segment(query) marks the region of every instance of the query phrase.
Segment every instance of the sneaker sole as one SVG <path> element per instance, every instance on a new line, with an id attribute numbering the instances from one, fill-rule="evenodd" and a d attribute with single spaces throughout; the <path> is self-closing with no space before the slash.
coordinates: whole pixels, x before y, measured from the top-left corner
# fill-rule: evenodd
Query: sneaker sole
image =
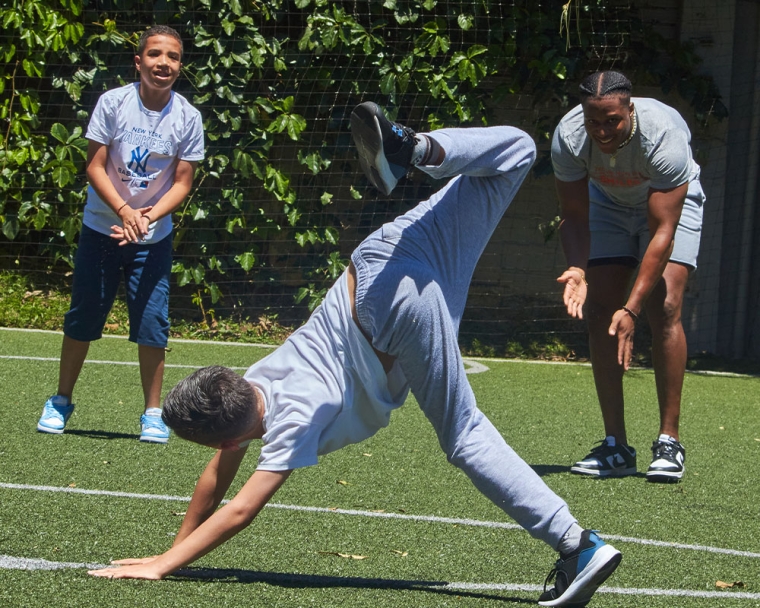
<path id="1" fill-rule="evenodd" d="M 646 480 L 654 482 L 665 482 L 676 483 L 683 477 L 684 471 L 675 471 L 671 472 L 667 471 L 648 471 L 646 474 Z"/>
<path id="2" fill-rule="evenodd" d="M 637 474 L 637 469 L 634 467 L 623 469 L 606 470 L 590 469 L 574 466 L 570 470 L 572 473 L 597 477 L 620 477 L 629 476 Z"/>
<path id="3" fill-rule="evenodd" d="M 48 434 L 63 434 L 64 430 L 65 429 L 56 429 L 48 427 L 46 427 L 38 423 L 37 427 L 37 431 Z"/>
<path id="4" fill-rule="evenodd" d="M 392 172 L 389 164 L 384 154 L 382 142 L 382 135 L 377 117 L 361 104 L 351 114 L 350 121 L 353 141 L 358 151 L 360 164 L 364 172 L 374 187 L 386 195 L 390 194 L 398 181 Z"/>
<path id="5" fill-rule="evenodd" d="M 149 443 L 165 444 L 169 442 L 169 438 L 156 437 L 146 436 L 140 436 L 139 440 L 142 442 Z"/>
<path id="6" fill-rule="evenodd" d="M 542 606 L 562 606 L 570 608 L 580 608 L 587 605 L 596 591 L 612 574 L 618 566 L 622 558 L 622 553 L 610 545 L 604 545 L 596 551 L 591 560 L 579 577 L 578 576 L 560 597 L 553 600 L 539 601 L 538 604 Z"/>

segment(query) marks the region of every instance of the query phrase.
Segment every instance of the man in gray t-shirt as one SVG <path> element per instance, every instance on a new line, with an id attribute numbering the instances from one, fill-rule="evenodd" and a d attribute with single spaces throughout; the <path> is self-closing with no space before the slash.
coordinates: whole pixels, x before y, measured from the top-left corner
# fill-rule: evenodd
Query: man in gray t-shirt
<path id="1" fill-rule="evenodd" d="M 574 473 L 603 477 L 636 474 L 636 450 L 629 446 L 625 428 L 622 378 L 632 356 L 635 323 L 644 310 L 653 333 L 652 355 L 660 412 L 660 434 L 652 446 L 653 458 L 646 477 L 652 481 L 677 481 L 683 476 L 685 451 L 679 440 L 680 403 L 687 352 L 681 317 L 683 295 L 690 272 L 695 269 L 700 240 L 704 197 L 699 181 L 700 171 L 692 156 L 689 128 L 676 110 L 651 98 L 631 98 L 631 81 L 616 71 L 594 72 L 581 83 L 581 104 L 563 116 L 552 139 L 552 159 L 562 218 L 560 235 L 569 268 L 557 280 L 564 285 L 564 302 L 571 317 L 583 318 L 584 307 L 588 319 L 591 360 L 605 428 L 605 440 L 571 468 Z"/>

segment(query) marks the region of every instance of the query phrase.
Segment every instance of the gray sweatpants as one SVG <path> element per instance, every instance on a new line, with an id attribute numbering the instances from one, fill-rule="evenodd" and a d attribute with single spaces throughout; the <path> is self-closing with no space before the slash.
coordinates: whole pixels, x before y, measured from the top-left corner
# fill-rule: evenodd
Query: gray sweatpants
<path id="1" fill-rule="evenodd" d="M 456 176 L 429 199 L 372 234 L 357 248 L 351 258 L 357 270 L 356 308 L 360 323 L 375 348 L 396 357 L 418 403 L 432 424 L 448 460 L 463 471 L 484 495 L 533 535 L 556 549 L 561 538 L 575 521 L 565 502 L 546 486 L 541 478 L 509 447 L 501 435 L 477 407 L 475 397 L 467 379 L 458 344 L 457 336 L 473 271 L 489 239 L 535 160 L 535 145 L 527 134 L 512 127 L 445 129 L 425 134 L 439 142 L 447 154 L 441 166 L 417 167 L 437 179 Z"/>

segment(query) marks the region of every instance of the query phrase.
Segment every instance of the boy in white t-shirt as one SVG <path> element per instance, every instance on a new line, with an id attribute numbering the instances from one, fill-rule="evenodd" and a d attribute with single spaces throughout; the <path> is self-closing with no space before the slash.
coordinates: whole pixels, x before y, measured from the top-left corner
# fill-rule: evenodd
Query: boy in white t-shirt
<path id="1" fill-rule="evenodd" d="M 168 26 L 155 26 L 144 32 L 138 44 L 135 65 L 140 77 L 139 82 L 108 91 L 100 97 L 91 118 L 86 136 L 88 140 L 87 175 L 90 183 L 75 263 L 70 310 L 65 317 L 57 393 L 47 400 L 37 426 L 39 432 L 61 434 L 74 409 L 72 394 L 91 341 L 100 338 L 123 274 L 125 282 L 130 325 L 130 340 L 137 343 L 145 408 L 141 421 L 141 441 L 166 444 L 170 433 L 161 419 L 160 399 L 165 353 L 169 333 L 168 302 L 172 247 L 172 213 L 190 192 L 197 162 L 205 156 L 201 114 L 172 88 L 180 72 L 183 46 L 178 33 Z"/>
<path id="2" fill-rule="evenodd" d="M 165 398 L 163 418 L 180 437 L 219 449 L 200 478 L 173 547 L 161 556 L 115 562 L 122 567 L 90 571 L 94 575 L 115 578 L 160 579 L 202 556 L 248 525 L 295 469 L 316 464 L 319 456 L 368 438 L 389 423 L 391 412 L 402 405 L 411 390 L 434 428 L 448 460 L 468 475 L 474 486 L 534 536 L 561 553 L 554 570 L 555 585 L 540 596 L 539 603 L 546 606 L 584 605 L 620 562 L 621 554 L 591 531 L 582 529 L 562 501 L 514 451 L 477 407 L 458 348 L 457 333 L 474 267 L 535 158 L 535 144 L 524 132 L 511 127 L 448 129 L 420 135 L 386 119 L 380 108 L 369 101 L 355 108 L 350 122 L 364 171 L 374 185 L 387 194 L 412 165 L 437 178 L 453 178 L 438 193 L 367 237 L 352 254 L 351 264 L 304 326 L 293 333 L 283 345 L 248 370 L 243 378 L 225 367 L 205 367 L 179 383 Z M 253 439 L 263 439 L 257 470 L 234 499 L 215 513 Z"/>

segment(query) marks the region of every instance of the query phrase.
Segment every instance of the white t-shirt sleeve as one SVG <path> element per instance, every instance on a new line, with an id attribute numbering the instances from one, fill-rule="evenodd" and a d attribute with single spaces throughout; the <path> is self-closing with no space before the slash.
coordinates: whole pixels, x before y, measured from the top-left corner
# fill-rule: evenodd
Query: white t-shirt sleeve
<path id="1" fill-rule="evenodd" d="M 687 133 L 679 129 L 668 129 L 663 134 L 648 160 L 651 172 L 650 187 L 654 189 L 670 189 L 689 182 L 692 169 L 690 146 Z"/>
<path id="2" fill-rule="evenodd" d="M 563 135 L 562 122 L 555 130 L 553 135 L 551 149 L 551 159 L 555 177 L 559 180 L 564 182 L 568 182 L 580 180 L 586 177 L 588 173 L 586 162 L 577 155 L 571 148 L 567 140 Z"/>
<path id="3" fill-rule="evenodd" d="M 106 145 L 110 145 L 115 135 L 115 126 L 114 119 L 115 113 L 112 107 L 113 103 L 112 97 L 106 93 L 99 97 L 90 119 L 85 137 L 89 140 Z"/>
<path id="4" fill-rule="evenodd" d="M 262 447 L 258 462 L 257 469 L 271 471 L 278 471 L 289 470 L 316 465 L 318 461 L 318 446 L 322 428 L 312 422 L 286 418 L 277 422 L 272 428 L 267 430 L 263 438 L 264 443 Z"/>
<path id="5" fill-rule="evenodd" d="M 179 159 L 187 161 L 198 161 L 203 159 L 205 155 L 204 134 L 201 115 L 198 111 L 193 111 L 191 120 L 188 121 L 186 135 L 182 138 L 177 155 Z"/>

